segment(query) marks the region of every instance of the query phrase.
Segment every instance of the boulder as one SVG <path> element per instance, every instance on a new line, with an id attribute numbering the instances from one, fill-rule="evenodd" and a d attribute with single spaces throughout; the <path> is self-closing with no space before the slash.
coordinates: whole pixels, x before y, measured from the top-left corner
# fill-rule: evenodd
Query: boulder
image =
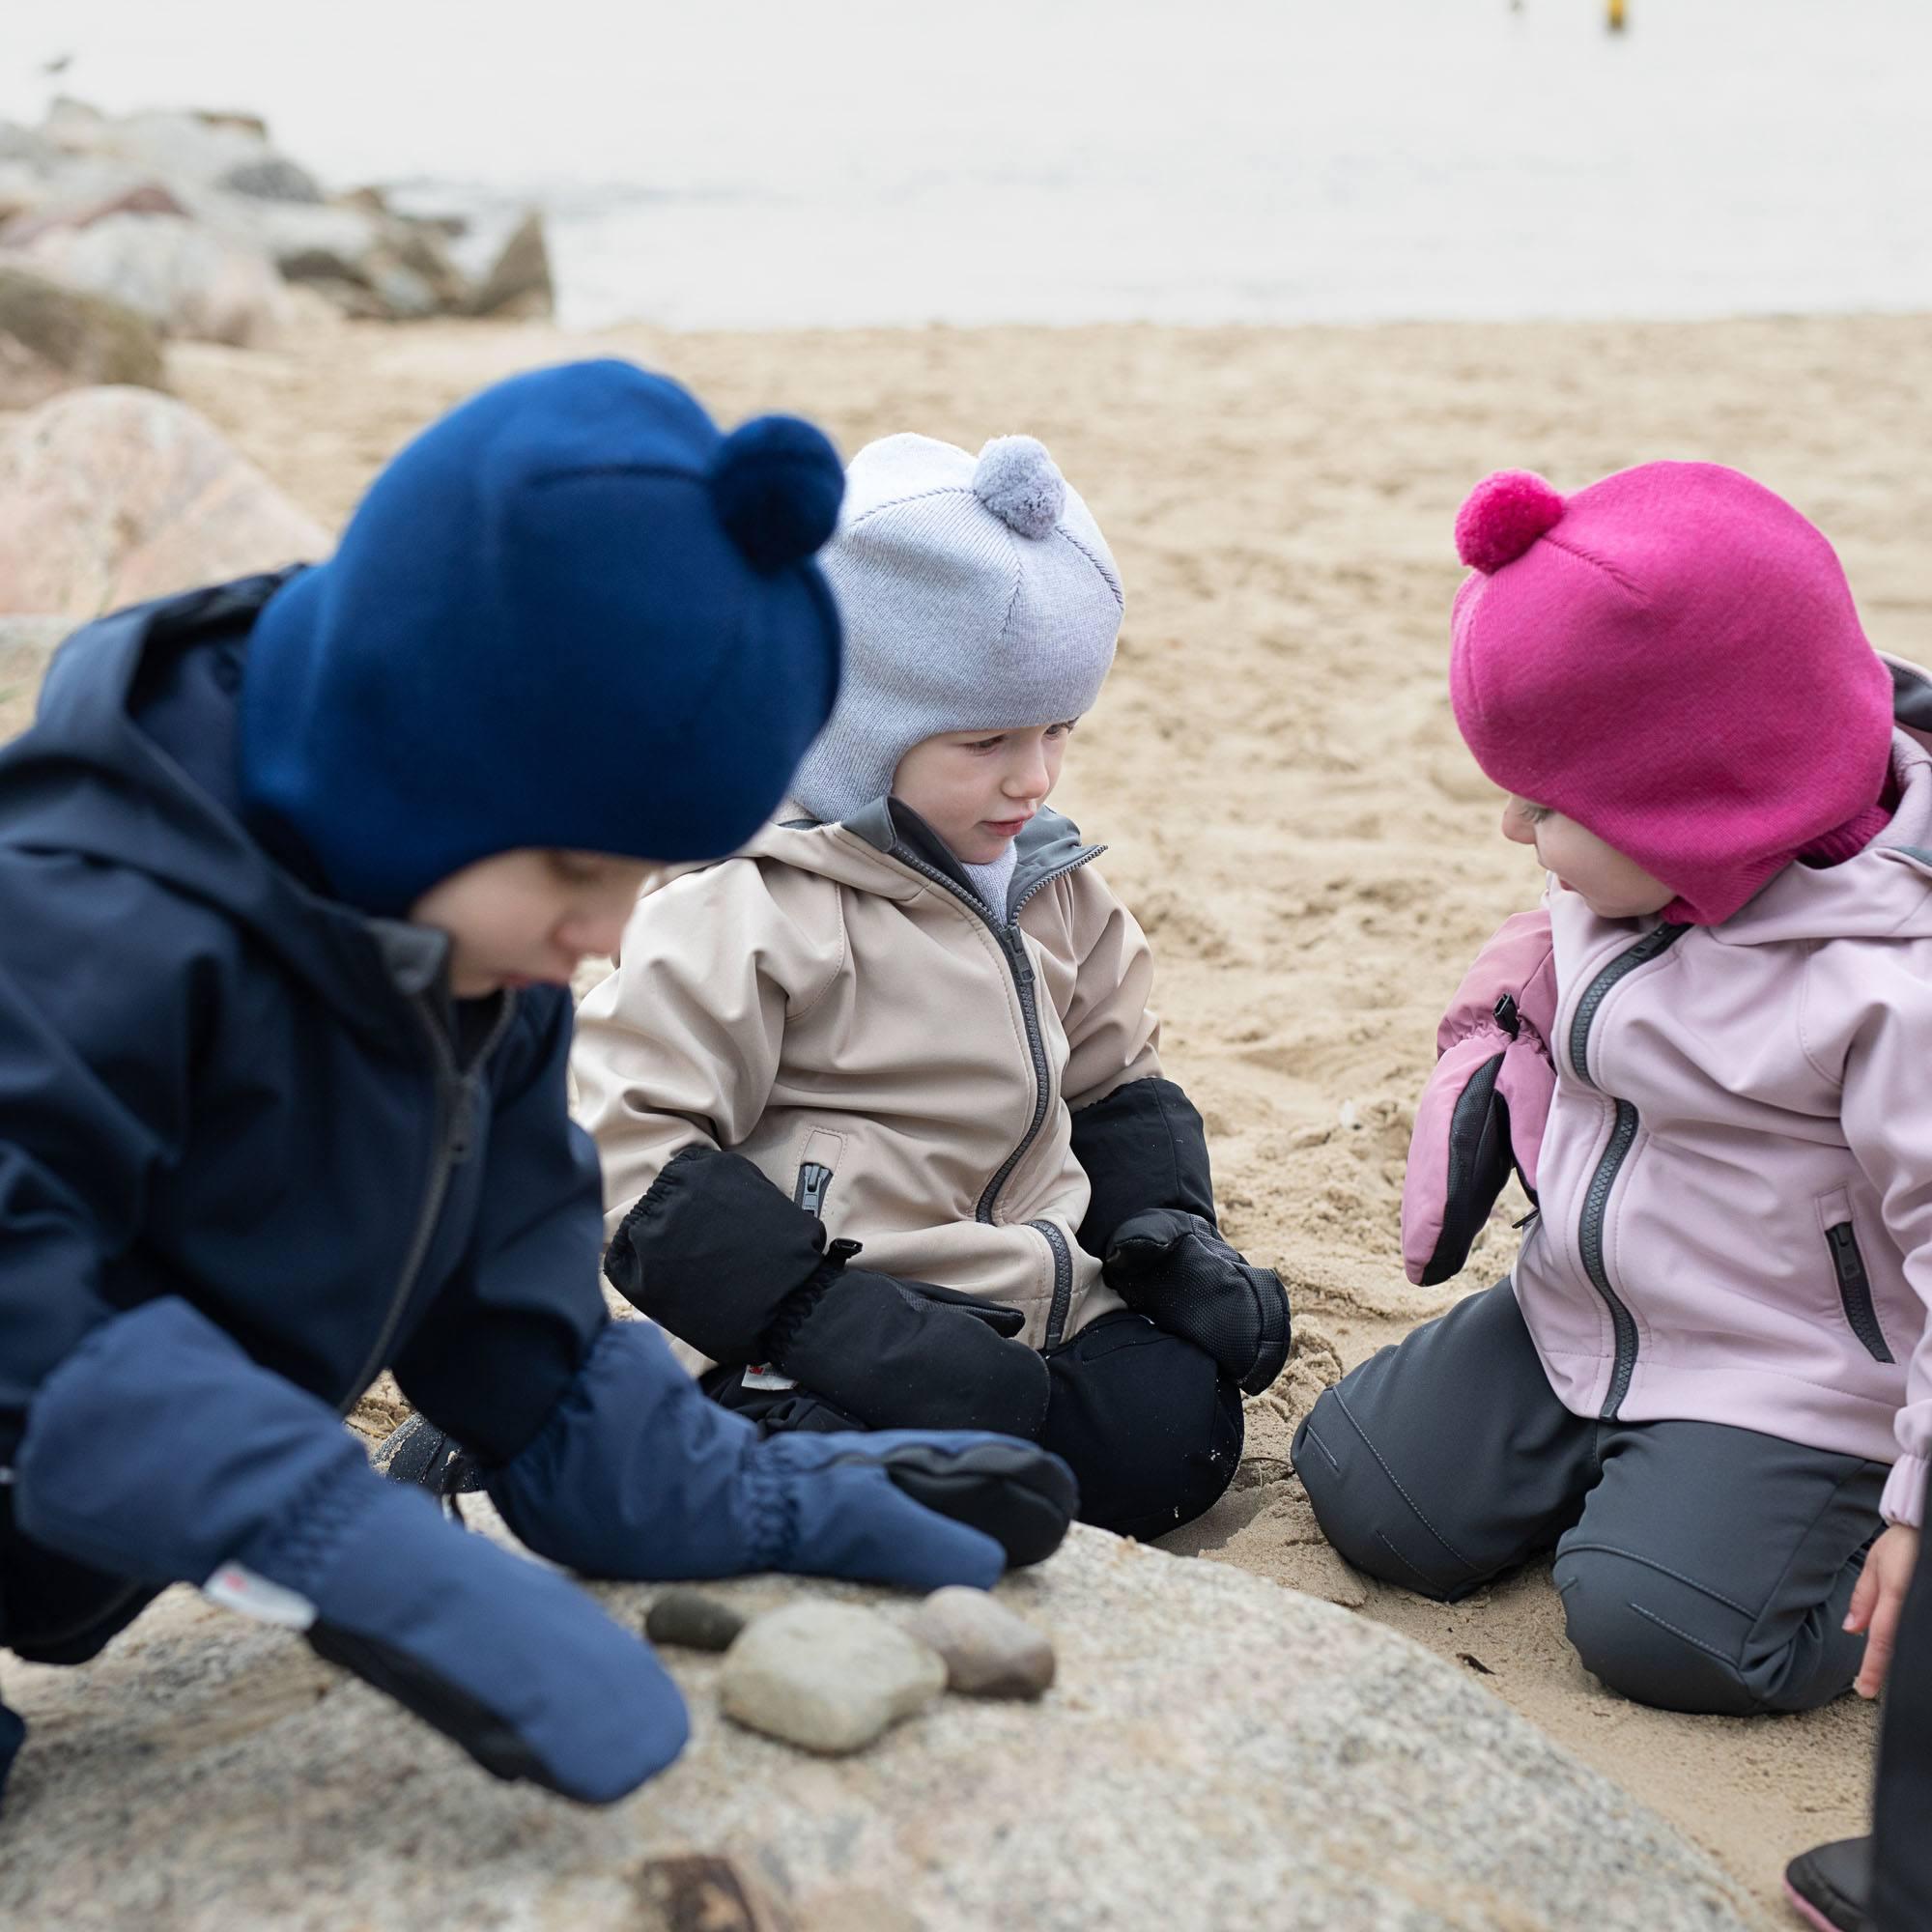
<path id="1" fill-rule="evenodd" d="M 78 199 L 57 194 L 48 196 L 28 213 L 10 221 L 0 232 L 0 246 L 23 248 L 47 232 L 68 228 L 80 229 L 115 214 L 150 214 L 185 215 L 186 210 L 167 188 L 156 182 L 143 182 L 100 195 Z"/>
<path id="2" fill-rule="evenodd" d="M 31 720 L 42 677 L 54 649 L 75 627 L 69 618 L 56 615 L 0 615 L 0 744 L 17 734 Z"/>
<path id="3" fill-rule="evenodd" d="M 0 263 L 0 410 L 29 409 L 67 389 L 87 384 L 136 384 L 158 388 L 163 381 L 160 336 L 151 321 L 117 300 L 65 285 L 21 268 Z"/>
<path id="4" fill-rule="evenodd" d="M 461 307 L 469 288 L 450 260 L 443 238 L 431 228 L 363 206 L 264 200 L 210 189 L 194 197 L 196 214 L 232 241 L 267 254 L 287 280 L 319 288 L 348 313 L 394 319 L 412 319 Z"/>
<path id="5" fill-rule="evenodd" d="M 60 612 L 79 620 L 114 607 L 326 554 L 331 546 L 327 532 L 282 495 L 196 413 L 175 400 L 127 386 L 79 390 L 41 406 L 0 434 L 0 611 Z"/>
<path id="6" fill-rule="evenodd" d="M 267 153 L 260 156 L 236 163 L 219 175 L 214 185 L 233 193 L 272 201 L 318 204 L 325 198 L 313 175 L 287 156 Z"/>
<path id="7" fill-rule="evenodd" d="M 169 334 L 246 348 L 271 346 L 288 323 L 285 285 L 267 257 L 227 241 L 177 213 L 115 213 L 78 226 L 56 228 L 43 234 L 23 251 L 29 264 L 71 285 L 109 297 L 145 315 Z"/>
<path id="8" fill-rule="evenodd" d="M 493 266 L 482 278 L 468 304 L 468 313 L 476 316 L 549 318 L 554 310 L 554 289 L 542 215 L 533 209 L 523 218 L 505 242 Z"/>
<path id="9" fill-rule="evenodd" d="M 756 1877 L 804 1932 L 979 1932 L 982 1929 L 1267 1932 L 1747 1932 L 1752 1912 L 1706 1860 L 1628 1795 L 1555 1747 L 1464 1673 L 1392 1632 L 1225 1566 L 1174 1557 L 1081 1528 L 1049 1563 L 1002 1582 L 996 1595 L 1054 1636 L 1061 1658 L 1056 1690 L 1038 1705 L 945 1697 L 856 1758 L 812 1760 L 721 1719 L 716 1703 L 723 1662 L 692 1651 L 663 1653 L 693 1706 L 694 1739 L 681 1762 L 625 1803 L 595 1810 L 493 1779 L 371 1690 L 326 1667 L 300 1640 L 175 1591 L 84 1671 L 7 1664 L 7 1697 L 30 1725 L 9 1792 L 0 1916 L 12 1932 L 138 1923 L 150 1932 L 271 1924 L 283 1932 L 385 1927 L 626 1932 L 658 1923 L 650 1875 L 668 1860 L 705 1855 Z M 706 1586 L 749 1613 L 807 1599 L 865 1603 L 902 1622 L 917 1605 L 892 1592 L 762 1577 Z M 648 1589 L 601 1585 L 594 1594 L 633 1629 Z"/>

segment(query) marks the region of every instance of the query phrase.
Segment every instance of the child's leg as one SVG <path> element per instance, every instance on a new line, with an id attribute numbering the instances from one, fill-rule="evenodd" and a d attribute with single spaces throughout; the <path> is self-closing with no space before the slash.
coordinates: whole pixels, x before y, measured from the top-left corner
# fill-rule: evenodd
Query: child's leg
<path id="1" fill-rule="evenodd" d="M 1040 1443 L 1067 1461 L 1080 1484 L 1080 1520 L 1127 1536 L 1151 1539 L 1192 1520 L 1217 1501 L 1232 1480 L 1240 1457 L 1244 1432 L 1240 1392 L 1196 1346 L 1163 1331 L 1143 1316 L 1123 1310 L 1102 1317 L 1046 1356 L 1052 1389 Z"/>
<path id="2" fill-rule="evenodd" d="M 1374 1356 L 1322 1395 L 1295 1436 L 1294 1461 L 1325 1536 L 1350 1562 L 1372 1575 L 1440 1600 L 1454 1600 L 1551 1544 L 1577 1517 L 1596 1472 L 1592 1451 L 1597 1425 L 1570 1414 L 1551 1391 L 1507 1280 Z"/>
<path id="3" fill-rule="evenodd" d="M 1811 1709 L 1843 1693 L 1856 1674 L 1865 1640 L 1841 1629 L 1866 1547 L 1882 1526 L 1876 1508 L 1888 1470 L 1883 1464 L 1797 1445 L 1772 1435 L 1712 1423 L 1661 1421 L 1603 1426 L 1602 1472 L 1578 1521 L 1559 1542 L 1554 1576 L 1565 1605 L 1569 1634 L 1586 1669 L 1634 1700 L 1677 1710 L 1740 1715 Z"/>

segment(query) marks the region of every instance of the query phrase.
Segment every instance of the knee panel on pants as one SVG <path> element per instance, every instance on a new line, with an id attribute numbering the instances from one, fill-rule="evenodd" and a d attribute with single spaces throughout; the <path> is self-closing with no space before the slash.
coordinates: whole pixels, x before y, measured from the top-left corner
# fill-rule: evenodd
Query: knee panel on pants
<path id="1" fill-rule="evenodd" d="M 1568 1637 L 1584 1667 L 1610 1689 L 1641 1704 L 1690 1713 L 1744 1716 L 1774 1708 L 1748 1675 L 1743 1653 L 1753 1620 L 1747 1607 L 1726 1603 L 1693 1581 L 1662 1571 L 1636 1555 L 1593 1548 L 1559 1553 L 1553 1577 L 1564 1606 Z"/>
<path id="2" fill-rule="evenodd" d="M 1334 1388 L 1325 1391 L 1297 1431 L 1293 1443 L 1294 1463 L 1327 1541 L 1353 1566 L 1367 1574 L 1438 1601 L 1449 1601 L 1466 1593 L 1482 1580 L 1423 1517 L 1346 1407 L 1343 1396 Z"/>

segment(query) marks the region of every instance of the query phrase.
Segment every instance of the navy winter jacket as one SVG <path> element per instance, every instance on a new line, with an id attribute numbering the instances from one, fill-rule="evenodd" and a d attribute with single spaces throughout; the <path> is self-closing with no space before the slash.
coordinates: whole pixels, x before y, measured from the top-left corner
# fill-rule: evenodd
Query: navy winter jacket
<path id="1" fill-rule="evenodd" d="M 0 753 L 0 1470 L 12 1463 L 27 1409 L 43 1380 L 99 1324 L 156 1296 L 180 1296 L 239 1341 L 254 1360 L 346 1411 L 385 1366 L 426 1416 L 490 1462 L 506 1462 L 529 1442 L 574 1378 L 606 1317 L 598 1282 L 600 1192 L 595 1153 L 565 1109 L 570 997 L 560 987 L 453 1005 L 444 991 L 442 935 L 334 902 L 284 833 L 242 820 L 236 773 L 237 703 L 253 618 L 282 579 L 264 576 L 121 612 L 78 632 L 55 657 L 33 727 Z M 0 1486 L 0 1644 L 52 1662 L 90 1656 L 153 1594 L 35 1547 L 15 1528 Z"/>

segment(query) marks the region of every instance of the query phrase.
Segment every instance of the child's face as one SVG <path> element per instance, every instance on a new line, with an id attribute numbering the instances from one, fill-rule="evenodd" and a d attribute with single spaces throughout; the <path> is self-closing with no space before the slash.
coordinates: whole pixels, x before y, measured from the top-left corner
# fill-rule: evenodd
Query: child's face
<path id="1" fill-rule="evenodd" d="M 450 936 L 449 981 L 455 998 L 469 999 L 537 983 L 566 984 L 582 957 L 614 953 L 648 867 L 643 863 L 603 854 L 526 848 L 488 857 L 441 880 L 410 908 L 411 921 L 442 929 Z"/>
<path id="2" fill-rule="evenodd" d="M 1556 874 L 1561 885 L 1578 895 L 1600 918 L 1631 919 L 1657 913 L 1677 896 L 1676 892 L 1572 818 L 1514 795 L 1505 804 L 1501 832 L 1511 841 L 1533 846 L 1544 868 Z"/>
<path id="3" fill-rule="evenodd" d="M 976 866 L 996 862 L 1055 788 L 1073 721 L 1028 728 L 996 731 L 969 730 L 940 734 L 918 744 L 900 759 L 892 787 L 895 795 L 922 815 L 959 860 Z"/>

